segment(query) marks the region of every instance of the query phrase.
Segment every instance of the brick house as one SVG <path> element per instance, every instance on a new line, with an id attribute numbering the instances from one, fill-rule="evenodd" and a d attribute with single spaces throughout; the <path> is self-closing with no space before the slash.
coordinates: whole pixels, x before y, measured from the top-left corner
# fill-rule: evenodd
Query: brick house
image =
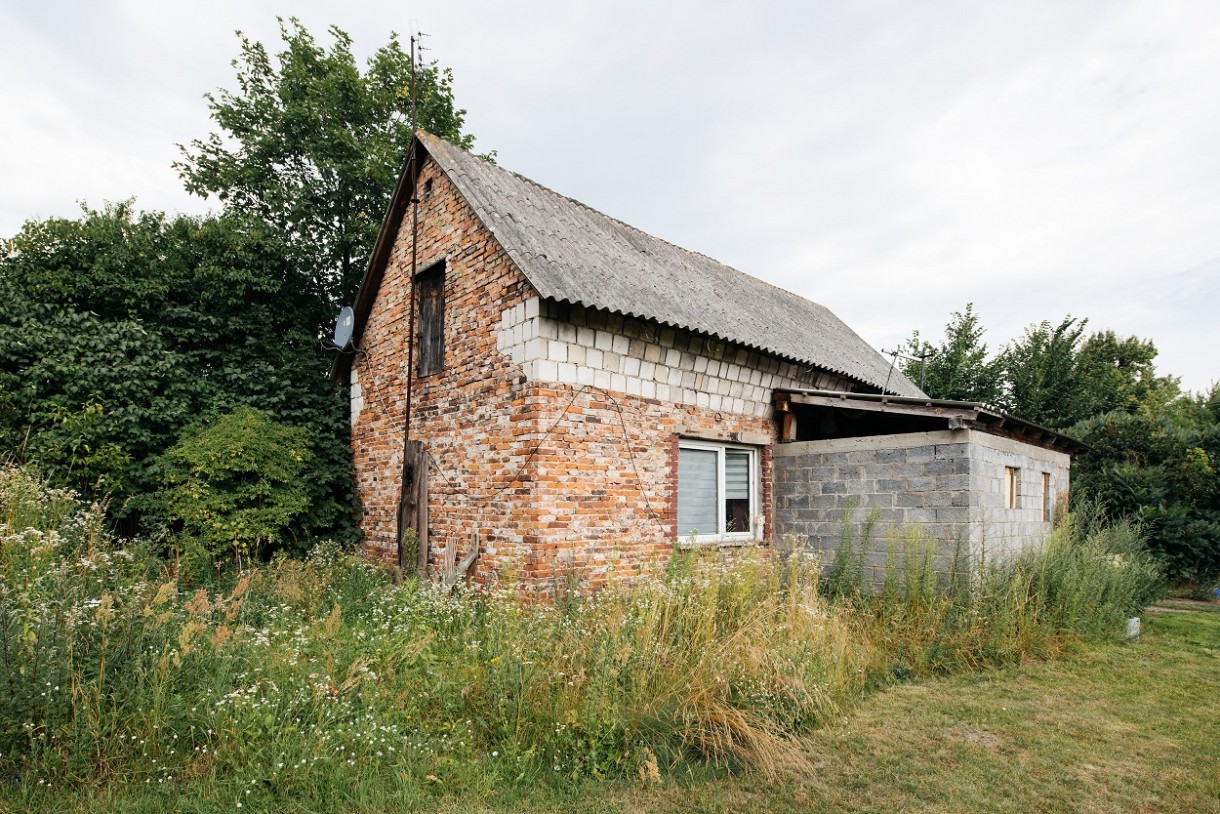
<path id="1" fill-rule="evenodd" d="M 412 145 L 355 304 L 352 344 L 335 362 L 334 376 L 350 382 L 352 441 L 366 552 L 454 579 L 508 577 L 541 593 L 570 578 L 592 586 L 633 575 L 659 562 L 678 544 L 725 548 L 767 545 L 779 534 L 796 535 L 813 547 L 827 548 L 848 497 L 887 513 L 886 522 L 923 524 L 932 535 L 967 526 L 976 507 L 1000 501 L 1014 546 L 1045 535 L 1052 498 L 1067 488 L 1067 440 L 980 406 L 934 401 L 824 307 L 656 238 L 421 132 Z"/>

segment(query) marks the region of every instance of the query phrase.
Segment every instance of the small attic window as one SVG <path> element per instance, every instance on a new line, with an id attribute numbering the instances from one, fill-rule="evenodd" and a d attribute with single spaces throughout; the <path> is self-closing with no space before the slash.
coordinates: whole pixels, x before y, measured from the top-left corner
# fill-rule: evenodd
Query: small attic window
<path id="1" fill-rule="evenodd" d="M 433 187 L 433 179 L 428 179 L 424 181 L 423 190 L 423 194 L 424 198 L 428 198 L 432 195 Z"/>
<path id="2" fill-rule="evenodd" d="M 419 349 L 417 374 L 420 378 L 438 373 L 443 369 L 444 359 L 444 310 L 445 306 L 444 289 L 445 263 L 442 261 L 418 274 L 416 278 L 418 303 L 418 345 Z"/>

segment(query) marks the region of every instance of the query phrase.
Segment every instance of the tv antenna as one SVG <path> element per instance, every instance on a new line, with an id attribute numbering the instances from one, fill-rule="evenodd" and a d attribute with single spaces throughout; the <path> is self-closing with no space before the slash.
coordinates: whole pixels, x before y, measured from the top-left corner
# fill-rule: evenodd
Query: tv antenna
<path id="1" fill-rule="evenodd" d="M 888 351 L 882 350 L 883 354 L 892 356 L 892 360 L 890 370 L 890 375 L 887 375 L 886 387 L 882 390 L 888 390 L 888 385 L 894 368 L 899 357 L 910 360 L 921 362 L 920 388 L 921 392 L 924 388 L 926 376 L 927 359 L 936 354 L 933 350 L 929 349 L 920 354 L 910 354 L 897 350 Z"/>
<path id="2" fill-rule="evenodd" d="M 419 70 L 422 66 L 423 52 L 429 49 L 422 44 L 422 39 L 429 36 L 420 30 L 410 36 L 410 54 L 411 72 L 410 79 L 411 85 L 410 109 L 412 133 L 419 129 L 418 117 L 418 104 L 417 81 Z"/>

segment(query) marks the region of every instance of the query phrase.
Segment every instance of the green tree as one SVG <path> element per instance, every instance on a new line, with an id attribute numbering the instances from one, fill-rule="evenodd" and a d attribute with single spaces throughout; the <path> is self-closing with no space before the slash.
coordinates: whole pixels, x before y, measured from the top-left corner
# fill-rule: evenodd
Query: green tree
<path id="1" fill-rule="evenodd" d="M 255 216 L 274 226 L 307 277 L 311 292 L 328 303 L 331 316 L 336 306 L 351 299 L 367 263 L 411 137 L 411 61 L 395 35 L 370 58 L 362 74 L 352 53 L 352 39 L 338 27 L 330 27 L 333 45 L 326 51 L 295 18 L 279 22 L 284 48 L 273 60 L 264 45 L 239 34 L 242 52 L 235 62 L 238 90 L 205 95 L 219 131 L 181 148 L 185 160 L 174 164 L 190 193 L 218 196 L 228 212 Z M 469 150 L 474 138 L 462 132 L 466 111 L 454 106 L 452 72 L 434 62 L 417 67 L 418 126 Z"/>
<path id="2" fill-rule="evenodd" d="M 303 478 L 312 457 L 309 431 L 275 422 L 267 413 L 244 406 L 204 426 L 189 429 L 176 444 L 167 451 L 161 478 L 163 500 L 168 517 L 181 526 L 181 532 L 193 544 L 201 547 L 211 559 L 220 559 L 231 553 L 240 561 L 270 547 L 282 547 L 291 537 L 296 522 L 308 507 L 310 497 Z"/>
<path id="3" fill-rule="evenodd" d="M 933 398 L 988 403 L 994 403 L 1001 392 L 999 374 L 996 365 L 987 359 L 987 347 L 982 338 L 985 331 L 973 309 L 973 303 L 968 303 L 962 312 L 954 312 L 945 329 L 945 337 L 937 347 L 921 338 L 917 330 L 902 350 L 910 358 L 904 359 L 902 366 L 904 373 L 914 381 L 923 381 L 923 390 Z"/>
<path id="4" fill-rule="evenodd" d="M 1087 321 L 1067 316 L 1057 326 L 1045 321 L 1027 328 L 1023 336 L 1006 347 L 996 360 L 1003 380 L 1004 392 L 1001 402 L 1009 412 L 1052 428 L 1063 429 L 1085 419 L 1114 411 L 1160 413 L 1181 396 L 1178 379 L 1171 376 L 1158 376 L 1155 369 L 1157 350 L 1153 342 L 1132 336 L 1121 337 L 1111 330 L 1084 335 Z"/>
<path id="5" fill-rule="evenodd" d="M 101 211 L 85 211 L 81 218 L 28 222 L 17 236 L 0 242 L 0 423 L 0 442 L 18 457 L 36 461 L 58 484 L 110 495 L 112 513 L 133 531 L 138 519 L 158 514 L 159 471 L 165 453 L 192 425 L 245 406 L 267 411 L 276 421 L 311 432 L 314 455 L 300 477 L 310 497 L 309 510 L 294 520 L 297 536 L 326 534 L 349 540 L 355 535 L 345 399 L 321 372 L 326 363 L 312 327 L 328 314 L 327 304 L 312 296 L 277 234 L 258 221 L 234 215 L 200 218 L 137 212 L 125 202 Z"/>
<path id="6" fill-rule="evenodd" d="M 1004 392 L 1001 397 L 1001 404 L 1008 412 L 1035 423 L 1062 430 L 1089 415 L 1090 398 L 1086 393 L 1078 359 L 1078 350 L 1087 322 L 1068 315 L 1056 327 L 1047 321 L 1028 327 L 1021 338 L 1006 346 L 996 360 L 1004 381 Z"/>
<path id="7" fill-rule="evenodd" d="M 1077 356 L 1077 364 L 1084 396 L 1081 407 L 1084 416 L 1098 415 L 1117 410 L 1128 412 L 1160 412 L 1181 395 L 1179 380 L 1171 376 L 1157 376 L 1155 368 L 1157 350 L 1153 342 L 1132 336 L 1123 338 L 1109 330 L 1092 334 L 1081 344 Z"/>

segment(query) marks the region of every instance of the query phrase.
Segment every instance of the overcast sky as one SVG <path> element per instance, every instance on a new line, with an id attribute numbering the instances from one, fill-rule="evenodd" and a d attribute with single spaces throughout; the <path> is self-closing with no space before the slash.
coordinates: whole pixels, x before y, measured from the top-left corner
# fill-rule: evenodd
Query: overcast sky
<path id="1" fill-rule="evenodd" d="M 385 43 L 390 33 L 427 32 L 428 55 L 454 70 L 457 97 L 480 151 L 496 149 L 499 164 L 642 229 L 827 305 L 876 347 L 892 350 L 915 330 L 938 339 L 950 313 L 974 301 L 994 350 L 1036 321 L 1088 316 L 1090 327 L 1154 339 L 1161 351 L 1159 367 L 1197 390 L 1220 378 L 1214 314 L 1220 306 L 1220 4 L 1213 0 L 958 2 L 524 2 L 307 2 L 128 0 L 0 0 L 0 235 L 12 236 L 26 219 L 77 215 L 80 199 L 93 206 L 134 196 L 141 208 L 202 213 L 214 204 L 186 195 L 172 167 L 180 145 L 212 131 L 203 92 L 233 86 L 238 29 L 278 51 L 277 15 L 295 15 L 326 45 L 331 23 L 349 32 L 363 57 Z"/>

